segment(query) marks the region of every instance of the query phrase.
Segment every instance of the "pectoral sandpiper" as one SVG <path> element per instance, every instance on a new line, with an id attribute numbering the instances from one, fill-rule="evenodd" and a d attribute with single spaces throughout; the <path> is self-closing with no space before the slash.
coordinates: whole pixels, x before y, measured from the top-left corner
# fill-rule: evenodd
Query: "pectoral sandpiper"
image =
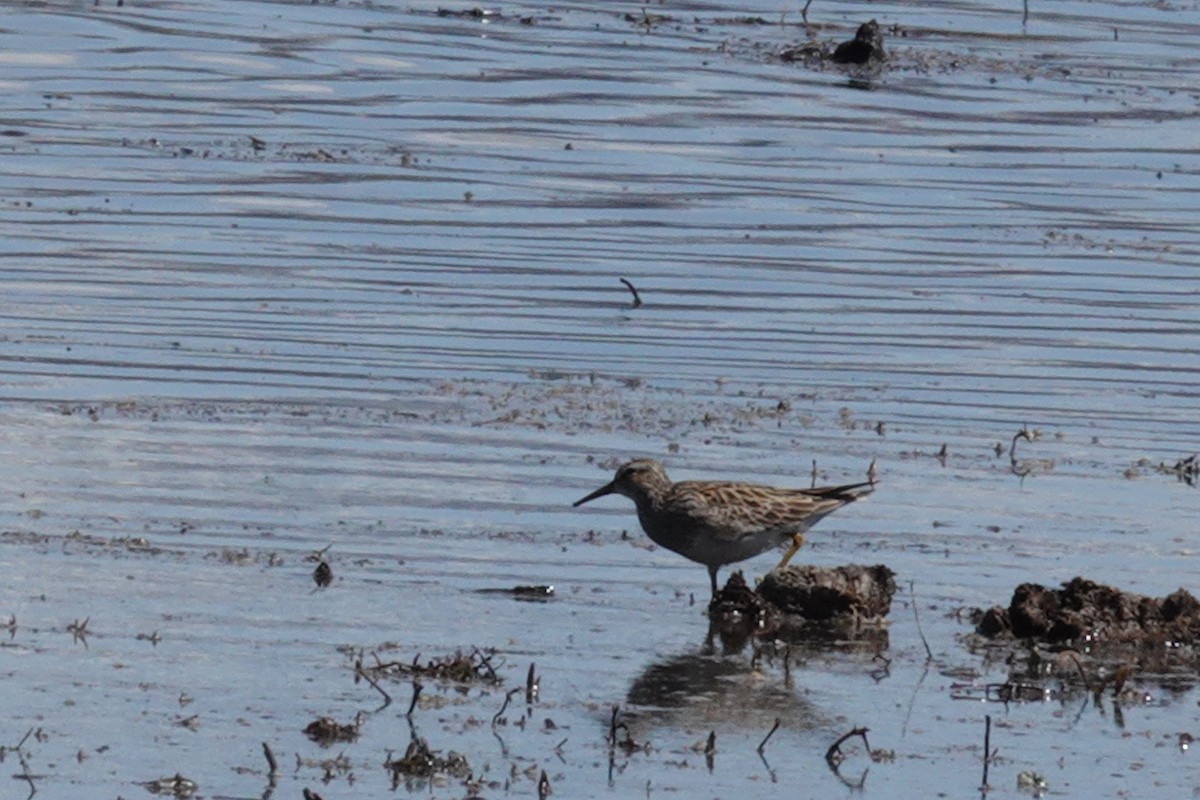
<path id="1" fill-rule="evenodd" d="M 618 493 L 634 500 L 643 530 L 657 544 L 707 567 L 714 597 L 717 592 L 717 574 L 720 566 L 741 561 L 791 542 L 777 568 L 785 567 L 803 543 L 803 532 L 825 516 L 873 491 L 874 481 L 839 486 L 804 489 L 786 489 L 748 483 L 721 481 L 671 481 L 661 463 L 651 459 L 636 459 L 619 467 L 612 481 L 574 503 L 575 507 L 609 494 Z"/>

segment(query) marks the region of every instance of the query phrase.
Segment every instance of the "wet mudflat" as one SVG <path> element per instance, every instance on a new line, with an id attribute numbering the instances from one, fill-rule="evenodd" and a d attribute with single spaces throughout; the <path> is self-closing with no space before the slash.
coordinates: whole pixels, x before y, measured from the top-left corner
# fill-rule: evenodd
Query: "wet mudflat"
<path id="1" fill-rule="evenodd" d="M 761 4 L 497 6 L 497 14 L 442 14 L 439 7 L 248 2 L 5 5 L 0 11 L 5 116 L 0 144 L 0 465 L 5 501 L 0 511 L 0 661 L 7 717 L 0 741 L 15 794 L 141 796 L 156 779 L 182 774 L 205 796 L 262 796 L 269 787 L 264 741 L 279 760 L 274 794 L 506 796 L 567 796 L 666 792 L 719 797 L 742 791 L 835 795 L 973 794 L 982 780 L 984 716 L 991 716 L 991 795 L 1015 796 L 1023 772 L 1072 797 L 1178 796 L 1194 789 L 1195 665 L 1186 647 L 1129 670 L 1117 695 L 1082 650 L 1077 673 L 1018 663 L 972 638 L 971 609 L 1004 605 L 1022 582 L 1054 586 L 1079 576 L 1157 598 L 1194 585 L 1195 489 L 1160 470 L 1197 451 L 1196 279 L 1200 198 L 1194 151 L 1200 24 L 1186 7 L 1094 3 L 1020 7 L 815 2 L 805 29 L 796 10 Z M 855 642 L 730 640 L 708 635 L 705 569 L 649 545 L 622 499 L 569 508 L 633 454 L 665 459 L 675 478 L 734 478 L 803 486 L 854 480 L 876 459 L 880 489 L 812 530 L 797 562 L 885 564 L 897 574 L 889 627 Z M 879 69 L 778 58 L 788 47 L 846 41 L 869 17 L 879 20 L 889 60 Z M 458 655 L 488 659 L 485 674 L 465 682 L 371 665 L 427 664 Z M 863 725 L 875 756 L 853 737 L 835 773 L 825 757 L 832 742 Z M 303 730 L 325 716 L 354 733 L 313 742 Z M 488 590 L 553 583 L 554 597 L 538 602 Z M 310 554 L 325 548 L 333 583 L 318 590 Z M 774 564 L 767 554 L 742 565 L 752 579 Z M 359 661 L 392 701 L 356 676 Z"/>

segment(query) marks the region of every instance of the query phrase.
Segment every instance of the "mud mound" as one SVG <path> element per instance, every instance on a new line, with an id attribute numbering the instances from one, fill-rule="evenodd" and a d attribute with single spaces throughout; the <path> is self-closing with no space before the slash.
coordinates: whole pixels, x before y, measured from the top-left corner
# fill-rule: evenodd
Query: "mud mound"
<path id="1" fill-rule="evenodd" d="M 760 595 L 784 613 L 801 616 L 808 620 L 823 622 L 839 618 L 880 619 L 887 615 L 895 591 L 894 572 L 884 565 L 867 566 L 853 564 L 832 568 L 824 568 L 807 565 L 775 570 L 766 575 L 758 589 Z"/>
<path id="2" fill-rule="evenodd" d="M 1015 589 L 1008 609 L 997 606 L 981 613 L 976 632 L 987 638 L 1008 637 L 1054 643 L 1083 641 L 1089 644 L 1131 644 L 1144 647 L 1171 644 L 1194 644 L 1200 637 L 1200 601 L 1182 588 L 1160 599 L 1122 591 L 1078 576 L 1057 590 L 1031 583 L 1022 584 Z"/>
<path id="3" fill-rule="evenodd" d="M 755 621 L 760 629 L 775 628 L 782 624 L 794 625 L 798 622 L 838 627 L 882 620 L 888 613 L 895 589 L 894 572 L 884 565 L 867 566 L 853 564 L 832 568 L 807 565 L 790 567 L 770 572 L 755 590 L 747 586 L 740 572 L 735 572 L 710 604 L 710 615 L 716 619 L 740 618 Z"/>

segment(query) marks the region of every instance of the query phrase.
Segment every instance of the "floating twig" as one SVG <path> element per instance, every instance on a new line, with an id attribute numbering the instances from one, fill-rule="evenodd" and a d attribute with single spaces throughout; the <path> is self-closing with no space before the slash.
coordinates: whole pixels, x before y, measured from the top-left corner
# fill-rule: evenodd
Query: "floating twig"
<path id="1" fill-rule="evenodd" d="M 704 752 L 707 769 L 711 772 L 714 766 L 715 746 L 716 735 L 715 730 L 711 730 L 705 745 Z"/>
<path id="2" fill-rule="evenodd" d="M 773 725 L 762 741 L 760 743 L 757 748 L 757 752 L 761 755 L 763 754 L 766 744 L 779 728 L 781 724 L 781 718 L 776 717 Z"/>
<path id="3" fill-rule="evenodd" d="M 642 306 L 643 303 L 637 290 L 631 282 L 625 278 L 618 278 L 629 290 L 632 294 L 633 298 L 631 306 L 631 309 L 636 309 Z"/>
<path id="4" fill-rule="evenodd" d="M 811 484 L 810 488 L 816 488 L 816 486 L 818 475 L 817 460 L 813 458 L 812 462 L 811 479 Z"/>
<path id="5" fill-rule="evenodd" d="M 806 0 L 805 4 L 801 12 L 802 15 L 802 19 L 807 26 L 808 20 L 807 14 L 813 0 Z"/>

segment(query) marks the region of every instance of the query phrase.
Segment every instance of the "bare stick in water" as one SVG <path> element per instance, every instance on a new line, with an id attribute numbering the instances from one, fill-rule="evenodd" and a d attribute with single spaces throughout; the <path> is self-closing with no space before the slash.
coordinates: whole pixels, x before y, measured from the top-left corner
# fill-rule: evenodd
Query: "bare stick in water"
<path id="1" fill-rule="evenodd" d="M 774 724 L 757 748 L 758 753 L 762 755 L 765 747 L 770 738 L 771 738 L 781 725 L 781 719 L 777 717 L 774 722 Z"/>
<path id="2" fill-rule="evenodd" d="M 910 594 L 912 598 L 912 605 L 918 633 L 926 651 L 927 655 L 927 663 L 933 660 L 931 649 L 923 632 L 919 617 L 913 581 L 910 581 Z"/>
<path id="3" fill-rule="evenodd" d="M 636 288 L 634 286 L 630 281 L 622 277 L 618 279 L 632 292 L 633 299 L 631 308 L 635 309 L 640 307 L 643 303 Z"/>

